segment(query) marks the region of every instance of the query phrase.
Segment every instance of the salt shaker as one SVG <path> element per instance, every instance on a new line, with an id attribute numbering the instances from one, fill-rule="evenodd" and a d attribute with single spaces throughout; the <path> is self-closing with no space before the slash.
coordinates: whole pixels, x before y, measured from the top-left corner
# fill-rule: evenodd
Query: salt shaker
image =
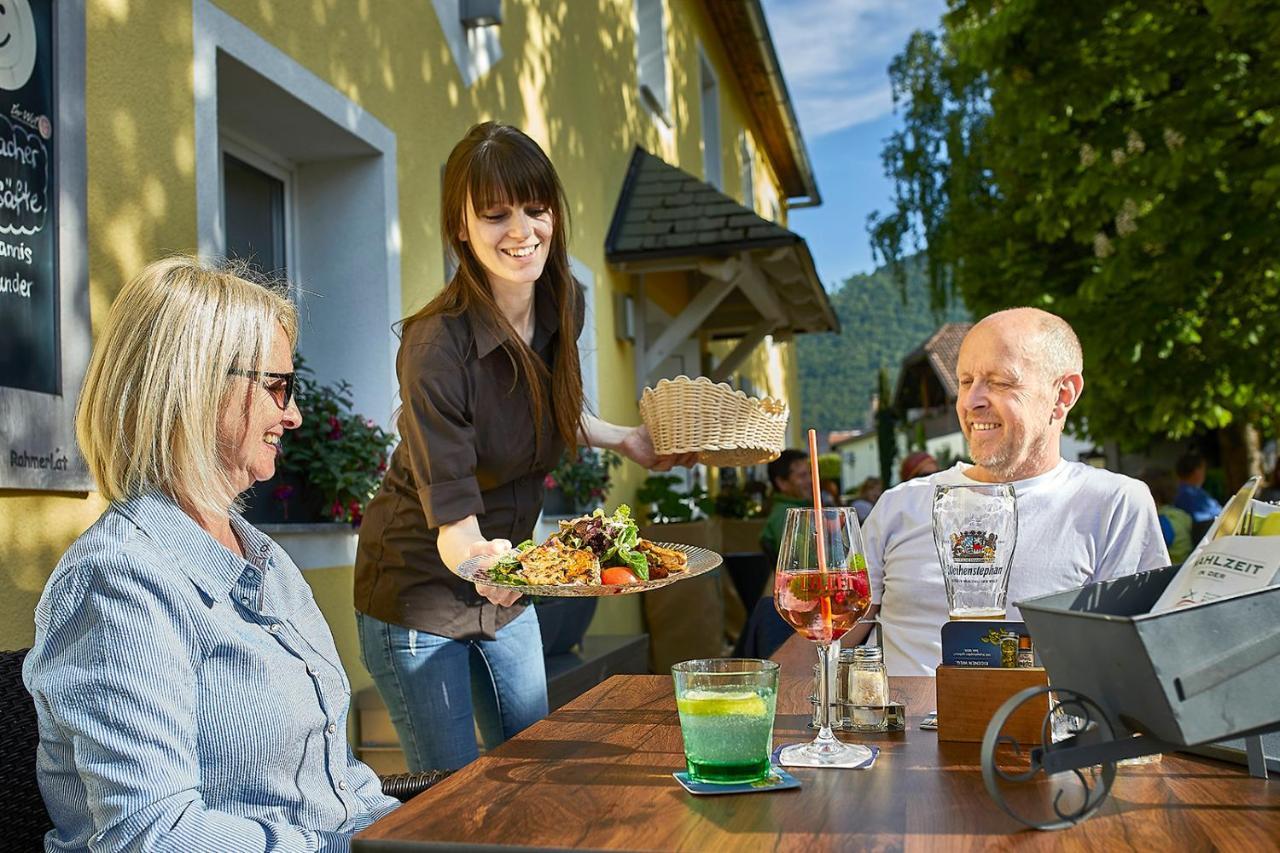
<path id="1" fill-rule="evenodd" d="M 847 694 L 850 707 L 850 718 L 855 731 L 884 731 L 887 723 L 885 707 L 889 704 L 888 681 L 883 659 L 883 650 L 877 646 L 860 646 L 854 649 L 854 658 L 850 668 Z"/>

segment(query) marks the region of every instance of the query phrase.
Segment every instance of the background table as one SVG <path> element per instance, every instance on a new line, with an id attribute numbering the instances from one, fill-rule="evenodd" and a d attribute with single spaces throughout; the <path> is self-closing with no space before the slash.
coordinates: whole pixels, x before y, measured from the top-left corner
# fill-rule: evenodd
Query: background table
<path id="1" fill-rule="evenodd" d="M 863 771 L 793 769 L 803 788 L 784 792 L 695 797 L 686 793 L 670 775 L 685 766 L 671 679 L 666 676 L 614 676 L 356 836 L 355 851 L 477 850 L 524 846 L 547 849 L 707 850 L 826 850 L 882 847 L 960 850 L 998 848 L 1182 850 L 1186 849 L 1275 850 L 1280 836 L 1280 783 L 1250 779 L 1241 766 L 1170 754 L 1157 764 L 1119 768 L 1111 795 L 1101 812 L 1073 829 L 1049 834 L 1027 830 L 997 809 L 982 785 L 977 744 L 939 743 L 935 733 L 918 729 L 919 718 L 934 707 L 932 678 L 891 678 L 891 692 L 908 703 L 908 731 L 856 737 L 883 750 L 874 769 Z M 811 645 L 795 638 L 774 657 L 782 664 L 775 743 L 810 739 L 811 666 L 817 659 Z"/>

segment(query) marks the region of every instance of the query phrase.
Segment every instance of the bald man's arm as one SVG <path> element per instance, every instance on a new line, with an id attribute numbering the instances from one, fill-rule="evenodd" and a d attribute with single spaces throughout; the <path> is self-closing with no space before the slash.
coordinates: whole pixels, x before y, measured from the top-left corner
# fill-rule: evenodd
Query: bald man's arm
<path id="1" fill-rule="evenodd" d="M 853 626 L 841 639 L 841 646 L 858 645 L 864 642 L 874 625 L 874 620 L 880 611 L 880 604 L 871 606 L 862 619 Z"/>

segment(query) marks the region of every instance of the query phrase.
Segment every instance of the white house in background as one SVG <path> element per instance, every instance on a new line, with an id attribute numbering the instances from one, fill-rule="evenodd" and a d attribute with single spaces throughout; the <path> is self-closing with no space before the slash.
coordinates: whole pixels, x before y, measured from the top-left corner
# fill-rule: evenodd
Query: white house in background
<path id="1" fill-rule="evenodd" d="M 877 435 L 875 430 L 857 430 L 831 444 L 831 451 L 838 454 L 841 460 L 841 482 L 845 493 L 855 493 L 868 477 L 879 477 L 880 471 Z"/>

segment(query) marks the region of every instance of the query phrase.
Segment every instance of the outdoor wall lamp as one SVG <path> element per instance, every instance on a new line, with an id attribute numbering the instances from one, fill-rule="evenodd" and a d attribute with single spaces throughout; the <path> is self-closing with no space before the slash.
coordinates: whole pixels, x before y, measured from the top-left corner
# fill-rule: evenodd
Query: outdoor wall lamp
<path id="1" fill-rule="evenodd" d="M 467 29 L 500 25 L 502 21 L 501 8 L 501 0 L 460 0 L 459 5 L 460 17 L 463 27 Z"/>

